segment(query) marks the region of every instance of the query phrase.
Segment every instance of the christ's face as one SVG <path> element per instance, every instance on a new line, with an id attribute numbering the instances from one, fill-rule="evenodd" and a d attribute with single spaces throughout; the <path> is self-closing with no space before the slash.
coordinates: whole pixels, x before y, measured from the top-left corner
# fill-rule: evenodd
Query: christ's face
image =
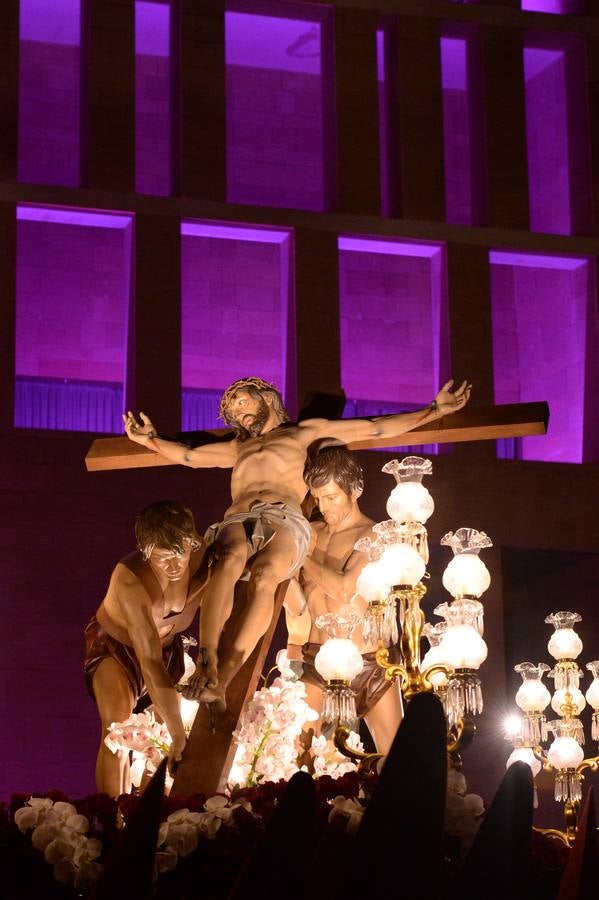
<path id="1" fill-rule="evenodd" d="M 162 574 L 171 582 L 175 582 L 181 580 L 188 569 L 192 550 L 191 542 L 185 541 L 185 551 L 181 553 L 168 549 L 155 547 L 148 558 L 149 563 L 156 572 Z"/>
<path id="2" fill-rule="evenodd" d="M 263 397 L 256 398 L 246 389 L 242 388 L 234 395 L 227 408 L 228 415 L 233 420 L 253 437 L 260 435 L 269 418 L 271 408 Z"/>
<path id="3" fill-rule="evenodd" d="M 335 527 L 342 523 L 352 512 L 355 506 L 356 499 L 353 495 L 349 495 L 333 480 L 320 487 L 313 487 L 310 491 L 318 504 L 320 511 L 327 525 Z"/>

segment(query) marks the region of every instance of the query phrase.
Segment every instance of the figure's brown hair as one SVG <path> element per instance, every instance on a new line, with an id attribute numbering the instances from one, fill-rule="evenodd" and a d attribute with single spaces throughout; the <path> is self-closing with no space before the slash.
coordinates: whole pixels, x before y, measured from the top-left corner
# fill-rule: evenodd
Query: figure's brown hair
<path id="1" fill-rule="evenodd" d="M 321 487 L 332 480 L 349 496 L 355 491 L 362 492 L 364 484 L 363 477 L 363 471 L 353 454 L 349 452 L 345 446 L 328 446 L 319 451 L 315 456 L 307 461 L 304 470 L 304 480 L 310 489 Z"/>
<path id="2" fill-rule="evenodd" d="M 201 541 L 196 531 L 193 514 L 188 508 L 175 501 L 158 501 L 140 511 L 136 517 L 134 527 L 138 548 L 146 560 L 155 548 L 170 550 L 176 553 L 184 553 L 186 549 L 186 543 L 191 545 L 192 549 L 196 549 L 200 546 Z"/>
<path id="3" fill-rule="evenodd" d="M 272 397 L 272 408 L 282 422 L 288 421 L 289 417 L 284 407 L 282 396 L 278 389 L 273 385 L 256 376 L 236 380 L 226 389 L 221 397 L 219 413 L 221 418 L 229 425 L 237 431 L 243 430 L 233 418 L 227 412 L 228 407 L 238 391 L 244 388 L 255 399 Z"/>

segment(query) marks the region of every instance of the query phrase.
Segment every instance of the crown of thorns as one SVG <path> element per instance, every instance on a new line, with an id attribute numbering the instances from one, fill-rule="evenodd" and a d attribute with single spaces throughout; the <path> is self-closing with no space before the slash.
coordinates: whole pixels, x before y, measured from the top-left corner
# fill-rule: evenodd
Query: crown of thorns
<path id="1" fill-rule="evenodd" d="M 238 391 L 245 388 L 254 388 L 260 392 L 269 391 L 274 391 L 279 394 L 278 389 L 272 384 L 256 376 L 239 379 L 229 386 L 222 395 L 219 408 L 219 416 L 227 422 L 226 412 L 229 405 Z"/>

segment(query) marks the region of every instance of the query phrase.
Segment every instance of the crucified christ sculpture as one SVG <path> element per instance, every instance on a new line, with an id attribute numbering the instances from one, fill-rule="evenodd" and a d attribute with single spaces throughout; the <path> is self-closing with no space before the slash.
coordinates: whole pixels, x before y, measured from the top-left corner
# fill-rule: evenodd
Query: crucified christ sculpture
<path id="1" fill-rule="evenodd" d="M 236 433 L 232 441 L 193 448 L 160 437 L 148 416 L 141 412 L 139 422 L 131 412 L 123 416 L 127 437 L 176 463 L 195 468 L 231 468 L 232 503 L 221 522 L 213 527 L 216 562 L 203 600 L 200 627 L 200 650 L 196 672 L 189 681 L 188 695 L 226 709 L 226 689 L 271 623 L 276 587 L 300 569 L 311 541 L 311 530 L 300 509 L 306 490 L 303 474 L 308 448 L 313 442 L 324 439 L 344 443 L 396 437 L 419 426 L 462 409 L 469 400 L 471 385 L 465 381 L 453 392 L 453 381 L 447 381 L 430 405 L 418 411 L 365 419 L 336 420 L 310 419 L 290 424 L 278 390 L 258 377 L 237 380 L 222 394 L 220 414 Z M 247 602 L 233 641 L 219 657 L 219 641 L 232 609 L 235 585 L 250 562 Z"/>

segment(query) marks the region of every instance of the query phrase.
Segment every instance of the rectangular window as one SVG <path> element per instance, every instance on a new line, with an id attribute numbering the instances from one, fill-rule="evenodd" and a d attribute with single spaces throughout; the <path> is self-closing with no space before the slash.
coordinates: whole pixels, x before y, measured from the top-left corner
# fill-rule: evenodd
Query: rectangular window
<path id="1" fill-rule="evenodd" d="M 399 140 L 397 114 L 398 94 L 397 28 L 395 19 L 387 19 L 376 32 L 377 50 L 377 71 L 380 161 L 380 192 L 381 214 L 385 216 L 398 216 L 400 191 L 399 184 Z"/>
<path id="2" fill-rule="evenodd" d="M 521 0 L 521 6 L 522 10 L 566 15 L 573 14 L 579 14 L 585 12 L 585 0 Z"/>
<path id="3" fill-rule="evenodd" d="M 333 12 L 327 7 L 308 3 L 260 4 L 260 11 L 251 12 L 251 4 L 229 2 L 225 18 L 226 50 L 227 188 L 227 202 L 316 210 L 331 209 L 334 191 L 331 167 L 334 152 Z"/>
<path id="4" fill-rule="evenodd" d="M 18 180 L 24 182 L 73 186 L 79 186 L 81 181 L 81 79 L 82 51 L 81 0 L 20 0 L 19 45 Z"/>
<path id="5" fill-rule="evenodd" d="M 533 231 L 567 234 L 592 233 L 592 194 L 589 115 L 587 103 L 587 79 L 584 40 L 576 35 L 552 35 L 532 34 L 524 48 L 524 60 L 530 216 L 530 226 Z"/>
<path id="6" fill-rule="evenodd" d="M 442 77 L 446 220 L 450 223 L 468 225 L 480 224 L 484 221 L 485 207 L 484 138 L 484 119 L 482 44 L 478 30 L 468 25 L 452 23 L 444 26 L 445 32 L 440 41 Z"/>
<path id="7" fill-rule="evenodd" d="M 597 460 L 598 405 L 596 401 L 598 361 L 597 320 L 595 305 L 595 264 L 592 258 L 535 254 L 495 250 L 490 252 L 494 367 L 495 402 L 499 404 L 548 400 L 551 408 L 548 435 L 498 441 L 498 456 L 505 458 L 577 463 Z"/>
<path id="8" fill-rule="evenodd" d="M 173 124 L 172 117 L 173 67 L 171 57 L 171 37 L 173 10 L 172 3 L 166 0 L 136 0 L 135 9 L 135 186 L 136 192 L 166 196 L 172 193 L 172 176 Z"/>
<path id="9" fill-rule="evenodd" d="M 439 386 L 448 377 L 449 346 L 445 246 L 439 243 L 382 239 L 372 237 L 342 236 L 338 240 L 339 256 L 342 384 L 348 398 L 344 415 L 348 417 L 377 415 L 411 410 L 424 407 L 434 398 Z M 423 452 L 436 452 L 436 445 L 424 448 Z"/>
<path id="10" fill-rule="evenodd" d="M 15 426 L 21 427 L 116 433 L 122 431 L 123 385 L 125 375 L 128 313 L 131 289 L 131 269 L 133 218 L 130 214 L 20 205 L 17 210 L 17 290 Z"/>
<path id="11" fill-rule="evenodd" d="M 285 396 L 289 333 L 288 313 L 291 295 L 292 257 L 292 234 L 290 230 L 228 223 L 184 220 L 181 227 L 182 257 L 182 341 L 183 431 L 223 427 L 223 422 L 218 420 L 218 401 L 223 390 L 238 378 L 256 375 L 274 384 Z"/>

